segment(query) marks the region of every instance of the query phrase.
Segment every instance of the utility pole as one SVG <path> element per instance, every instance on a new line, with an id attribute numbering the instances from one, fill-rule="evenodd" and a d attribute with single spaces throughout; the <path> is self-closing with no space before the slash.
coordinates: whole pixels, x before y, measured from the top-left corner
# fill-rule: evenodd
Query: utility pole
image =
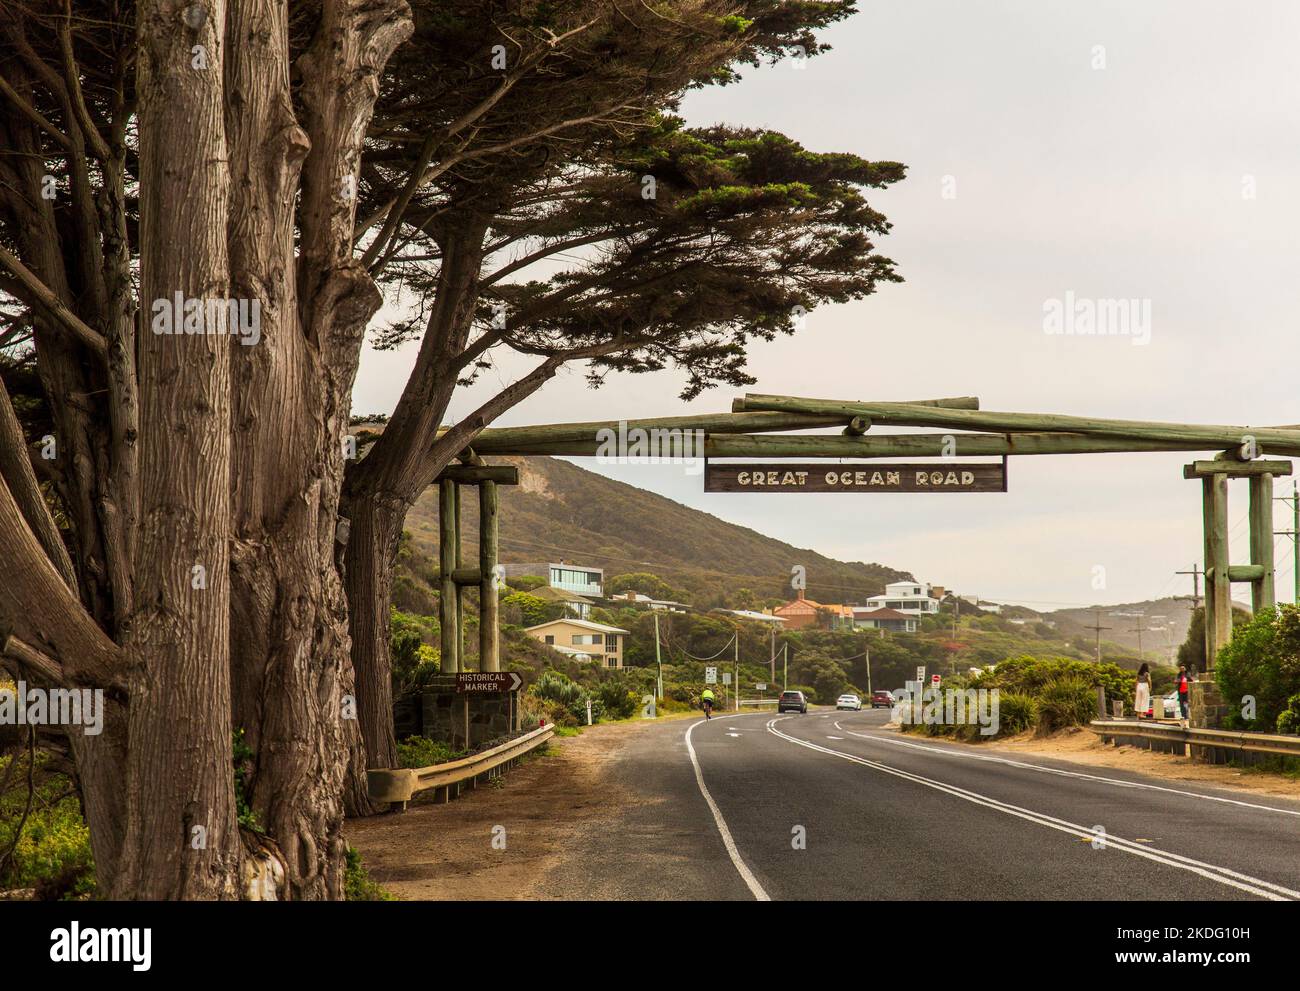
<path id="1" fill-rule="evenodd" d="M 734 672 L 733 684 L 735 700 L 734 710 L 739 713 L 739 705 L 740 687 L 738 669 L 739 671 L 739 626 L 738 624 L 734 640 Z"/>
<path id="2" fill-rule="evenodd" d="M 776 654 L 775 647 L 775 623 L 773 623 L 770 632 L 771 636 L 770 645 L 770 681 L 774 683 L 775 679 L 775 658 Z"/>
<path id="3" fill-rule="evenodd" d="M 663 701 L 662 661 L 661 657 L 660 638 L 658 612 L 654 612 L 654 621 L 656 648 L 656 659 L 658 667 L 657 689 L 658 699 Z"/>
<path id="4" fill-rule="evenodd" d="M 869 699 L 872 695 L 872 682 L 869 651 L 869 645 L 865 651 L 868 687 L 868 693 Z"/>
<path id="5" fill-rule="evenodd" d="M 1291 497 L 1274 497 L 1276 501 L 1291 503 L 1293 512 L 1293 526 L 1291 530 L 1275 531 L 1275 535 L 1291 536 L 1293 544 L 1293 558 L 1294 602 L 1300 605 L 1300 488 L 1297 487 L 1297 483 L 1293 481 L 1293 493 Z"/>
<path id="6" fill-rule="evenodd" d="M 1130 632 L 1137 632 L 1138 636 L 1138 645 L 1139 657 L 1143 658 L 1142 636 L 1144 629 L 1143 622 L 1145 618 L 1144 614 L 1138 613 L 1138 626 L 1127 631 Z"/>
<path id="7" fill-rule="evenodd" d="M 1194 609 L 1199 608 L 1200 604 L 1199 578 L 1205 573 L 1199 569 L 1199 564 L 1194 562 L 1193 567 L 1190 571 L 1176 571 L 1175 573 L 1181 575 L 1192 575 L 1194 586 L 1194 593 L 1192 599 Z M 1186 597 L 1180 597 L 1181 599 L 1186 600 Z"/>
<path id="8" fill-rule="evenodd" d="M 788 687 L 788 642 L 783 644 L 783 693 Z"/>
<path id="9" fill-rule="evenodd" d="M 1112 628 L 1100 626 L 1100 609 L 1095 609 L 1094 625 L 1084 627 L 1094 631 L 1095 635 L 1095 646 L 1096 662 L 1101 663 L 1100 638 L 1100 632 L 1104 630 L 1109 630 Z"/>

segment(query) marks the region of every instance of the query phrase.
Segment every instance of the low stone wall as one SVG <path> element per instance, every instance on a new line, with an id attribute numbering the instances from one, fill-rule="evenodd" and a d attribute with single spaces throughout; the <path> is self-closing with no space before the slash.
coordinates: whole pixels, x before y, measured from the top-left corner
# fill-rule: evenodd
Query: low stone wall
<path id="1" fill-rule="evenodd" d="M 491 741 L 517 733 L 520 727 L 520 715 L 517 693 L 457 693 L 455 675 L 442 675 L 430 681 L 420 700 L 420 734 L 436 741 L 471 750 Z"/>

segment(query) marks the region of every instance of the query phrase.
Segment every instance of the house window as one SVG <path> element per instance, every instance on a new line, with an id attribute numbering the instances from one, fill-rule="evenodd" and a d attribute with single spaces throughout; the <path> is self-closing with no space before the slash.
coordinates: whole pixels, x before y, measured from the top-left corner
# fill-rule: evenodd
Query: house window
<path id="1" fill-rule="evenodd" d="M 617 667 L 618 663 L 618 658 L 612 655 L 607 657 L 607 666 L 611 668 Z"/>
<path id="2" fill-rule="evenodd" d="M 547 644 L 553 645 L 555 641 L 553 635 L 544 635 L 544 642 Z"/>
<path id="3" fill-rule="evenodd" d="M 574 634 L 571 642 L 575 645 L 598 645 L 603 643 L 603 635 L 599 634 Z"/>
<path id="4" fill-rule="evenodd" d="M 618 651 L 618 639 L 617 635 L 612 634 L 608 636 L 607 641 L 608 648 L 612 651 Z"/>

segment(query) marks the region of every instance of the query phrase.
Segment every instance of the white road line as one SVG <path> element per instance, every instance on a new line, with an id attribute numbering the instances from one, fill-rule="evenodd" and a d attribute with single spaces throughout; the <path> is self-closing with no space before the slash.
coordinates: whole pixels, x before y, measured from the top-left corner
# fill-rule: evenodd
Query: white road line
<path id="1" fill-rule="evenodd" d="M 688 728 L 685 735 L 685 740 L 699 789 L 711 811 L 725 847 L 733 864 L 755 898 L 760 901 L 771 901 L 770 897 L 745 864 L 739 853 L 730 831 L 718 807 L 705 784 L 700 764 L 693 746 L 691 738 L 693 731 L 703 721 L 697 721 Z"/>
<path id="2" fill-rule="evenodd" d="M 1300 810 L 1286 809 L 1218 796 L 1210 795 L 1142 782 L 1137 782 L 1043 766 L 991 755 L 970 753 L 948 747 L 934 746 L 848 730 L 836 722 L 836 728 L 860 739 L 919 750 L 940 755 L 1003 764 L 1008 766 L 1105 783 L 1121 787 L 1150 790 L 1259 810 L 1300 817 Z"/>
<path id="3" fill-rule="evenodd" d="M 1206 863 L 1166 851 L 1140 846 L 1136 843 L 1108 833 L 1102 837 L 1093 829 L 1039 812 L 1006 803 L 986 795 L 816 744 L 786 734 L 776 729 L 774 719 L 766 724 L 769 732 L 792 743 L 869 767 L 998 811 L 1084 839 L 1099 840 L 1124 852 L 1193 873 L 1212 881 L 1275 901 L 1300 899 L 1300 892 L 1220 866 Z"/>

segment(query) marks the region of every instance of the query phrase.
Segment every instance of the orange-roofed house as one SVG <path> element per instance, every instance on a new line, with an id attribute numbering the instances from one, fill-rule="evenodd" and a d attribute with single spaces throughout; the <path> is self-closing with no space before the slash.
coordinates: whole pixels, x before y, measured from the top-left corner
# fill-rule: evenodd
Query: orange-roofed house
<path id="1" fill-rule="evenodd" d="M 830 613 L 832 626 L 853 625 L 853 607 L 836 604 L 823 604 L 807 598 L 802 590 L 798 590 L 796 599 L 773 609 L 771 614 L 784 620 L 786 629 L 801 629 L 815 627 L 821 623 L 820 614 Z"/>

